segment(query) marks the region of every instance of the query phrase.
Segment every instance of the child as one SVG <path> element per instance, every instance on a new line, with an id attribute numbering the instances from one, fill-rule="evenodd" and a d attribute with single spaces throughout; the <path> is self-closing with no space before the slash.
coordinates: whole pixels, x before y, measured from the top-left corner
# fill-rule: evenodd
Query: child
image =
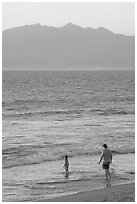
<path id="1" fill-rule="evenodd" d="M 69 167 L 68 157 L 69 156 L 65 155 L 65 159 L 64 168 L 66 172 L 66 175 L 70 174 L 69 173 L 68 167 Z"/>

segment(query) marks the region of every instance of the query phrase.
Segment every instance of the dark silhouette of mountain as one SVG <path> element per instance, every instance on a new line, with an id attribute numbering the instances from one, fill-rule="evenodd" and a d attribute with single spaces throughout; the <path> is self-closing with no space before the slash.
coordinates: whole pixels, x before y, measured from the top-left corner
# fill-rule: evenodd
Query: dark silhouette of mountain
<path id="1" fill-rule="evenodd" d="M 127 36 L 119 34 L 115 34 L 112 32 L 102 27 L 95 29 L 89 27 L 87 28 L 83 28 L 79 26 L 69 23 L 64 26 L 60 28 L 53 27 L 49 26 L 41 26 L 40 24 L 28 25 L 23 26 L 10 29 L 3 31 L 2 36 L 2 64 L 3 68 L 15 69 L 28 68 L 66 68 L 90 67 L 88 68 L 97 67 L 101 67 L 105 66 L 110 67 L 123 67 L 134 66 L 135 62 L 135 36 Z"/>

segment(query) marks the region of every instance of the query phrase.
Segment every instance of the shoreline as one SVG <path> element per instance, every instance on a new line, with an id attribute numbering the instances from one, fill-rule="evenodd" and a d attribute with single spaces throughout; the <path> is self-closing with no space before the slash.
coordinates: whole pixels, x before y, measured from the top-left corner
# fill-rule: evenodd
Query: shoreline
<path id="1" fill-rule="evenodd" d="M 50 199 L 40 200 L 37 202 L 135 202 L 135 183 L 128 183 L 130 184 L 125 184 L 115 185 L 110 187 L 106 187 L 104 188 L 81 192 L 69 195 L 58 197 L 52 198 Z"/>

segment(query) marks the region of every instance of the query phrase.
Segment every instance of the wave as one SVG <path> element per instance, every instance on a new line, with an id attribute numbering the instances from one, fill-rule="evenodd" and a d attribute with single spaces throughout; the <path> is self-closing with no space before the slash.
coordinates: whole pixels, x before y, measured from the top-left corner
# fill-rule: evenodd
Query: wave
<path id="1" fill-rule="evenodd" d="M 11 113 L 12 112 L 4 113 L 1 115 L 4 117 L 18 117 L 16 118 L 25 117 L 34 117 L 39 116 L 44 117 L 57 115 L 70 116 L 82 116 L 84 112 L 84 114 L 94 114 L 107 116 L 112 115 L 120 115 L 135 114 L 135 112 L 134 110 L 130 110 L 124 111 L 126 110 L 109 109 L 92 109 L 86 110 L 88 109 L 83 109 L 77 110 L 79 109 L 75 109 L 71 110 L 55 110 L 39 111 L 35 111 L 17 112 L 16 111 Z M 13 110 L 13 108 L 9 108 L 5 110 Z"/>
<path id="2" fill-rule="evenodd" d="M 62 114 L 63 115 L 75 114 L 79 114 L 85 111 L 83 110 L 52 110 L 50 111 L 31 111 L 18 113 L 14 113 L 4 114 L 3 112 L 3 116 L 9 117 L 13 117 L 17 116 L 15 117 L 28 116 L 35 116 L 40 115 L 44 116 L 45 114 L 45 116 L 52 115 Z"/>
<path id="3" fill-rule="evenodd" d="M 133 114 L 136 112 L 134 110 L 130 110 L 124 111 L 126 110 L 115 109 L 109 108 L 107 109 L 94 109 L 89 111 L 91 112 L 95 112 L 99 114 L 100 115 L 107 115 L 105 116 L 110 115 L 124 115 L 129 114 Z"/>
<path id="4" fill-rule="evenodd" d="M 2 150 L 3 162 L 3 168 L 9 168 L 17 166 L 22 166 L 29 165 L 40 164 L 46 162 L 57 161 L 62 160 L 64 159 L 64 155 L 63 153 L 55 154 L 55 153 L 47 155 L 46 153 L 41 156 L 40 154 L 36 155 L 35 152 L 35 147 L 40 148 L 44 148 L 45 150 L 45 145 L 43 146 L 44 145 L 35 146 L 34 144 L 33 149 L 31 146 L 31 151 L 28 149 L 30 149 L 30 145 L 27 149 L 26 147 L 22 149 L 22 148 L 17 147 L 19 148 L 13 147 L 15 148 L 9 148 Z M 100 155 L 101 153 L 100 149 L 95 151 L 87 152 L 81 151 L 68 153 L 69 158 L 75 157 L 86 156 L 93 156 Z M 134 154 L 136 150 L 132 149 L 119 149 L 117 150 L 112 150 L 113 155 L 118 154 Z M 40 152 L 42 152 L 41 150 Z M 22 151 L 23 150 L 23 153 Z M 35 156 L 34 155 L 35 153 Z"/>
<path id="5" fill-rule="evenodd" d="M 135 149 L 130 149 L 122 150 L 124 149 L 120 150 L 112 150 L 112 153 L 115 154 L 130 154 L 135 153 Z"/>
<path id="6" fill-rule="evenodd" d="M 5 155 L 10 154 L 11 155 L 13 153 L 17 153 L 21 151 L 26 151 L 27 150 L 31 151 L 36 148 L 39 149 L 40 148 L 44 148 L 45 146 L 45 142 L 44 145 L 34 145 L 36 144 L 31 145 L 27 144 L 29 145 L 21 145 L 17 147 L 4 148 L 2 151 L 2 154 Z"/>
<path id="7" fill-rule="evenodd" d="M 37 188 L 36 184 L 37 185 L 48 185 L 53 184 L 51 185 L 60 184 L 67 183 L 68 181 L 67 180 L 65 181 L 66 180 L 58 181 L 55 180 L 51 181 L 37 182 L 38 183 L 34 184 L 34 188 Z M 89 182 L 89 178 L 77 178 L 75 179 L 69 178 L 69 181 L 74 182 L 77 181 L 87 181 L 88 180 Z M 30 182 L 30 186 L 29 184 L 27 185 L 28 184 L 24 184 L 26 188 L 27 187 L 33 188 L 33 186 Z M 70 174 L 77 173 L 73 171 L 74 172 L 70 172 Z M 79 173 L 79 172 L 80 171 L 76 172 Z M 92 172 L 87 172 L 90 173 Z M 86 171 L 85 173 L 87 173 Z"/>
<path id="8" fill-rule="evenodd" d="M 41 100 L 37 99 L 39 100 L 29 99 L 16 99 L 18 100 L 6 101 L 2 101 L 2 106 L 15 106 L 16 107 L 18 105 L 25 104 L 28 103 L 26 104 L 31 104 L 34 103 L 32 104 L 39 103 L 52 102 L 50 101 Z"/>

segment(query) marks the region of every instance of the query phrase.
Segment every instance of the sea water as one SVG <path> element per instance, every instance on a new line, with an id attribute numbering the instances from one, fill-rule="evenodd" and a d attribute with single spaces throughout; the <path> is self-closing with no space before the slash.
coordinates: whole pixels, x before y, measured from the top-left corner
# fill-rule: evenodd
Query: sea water
<path id="1" fill-rule="evenodd" d="M 2 181 L 3 193 L 2 197 L 3 201 L 39 201 L 45 199 L 92 189 L 105 187 L 104 171 L 98 163 L 102 149 L 102 144 L 106 143 L 113 153 L 113 162 L 110 168 L 112 179 L 111 178 L 112 185 L 119 183 L 128 183 L 134 181 L 135 167 L 134 155 L 135 151 L 135 77 L 135 71 L 3 71 L 2 76 L 2 168 Z M 70 173 L 68 177 L 65 177 L 65 173 L 63 168 L 64 162 L 64 155 L 69 155 L 69 161 L 70 165 L 69 169 Z"/>

